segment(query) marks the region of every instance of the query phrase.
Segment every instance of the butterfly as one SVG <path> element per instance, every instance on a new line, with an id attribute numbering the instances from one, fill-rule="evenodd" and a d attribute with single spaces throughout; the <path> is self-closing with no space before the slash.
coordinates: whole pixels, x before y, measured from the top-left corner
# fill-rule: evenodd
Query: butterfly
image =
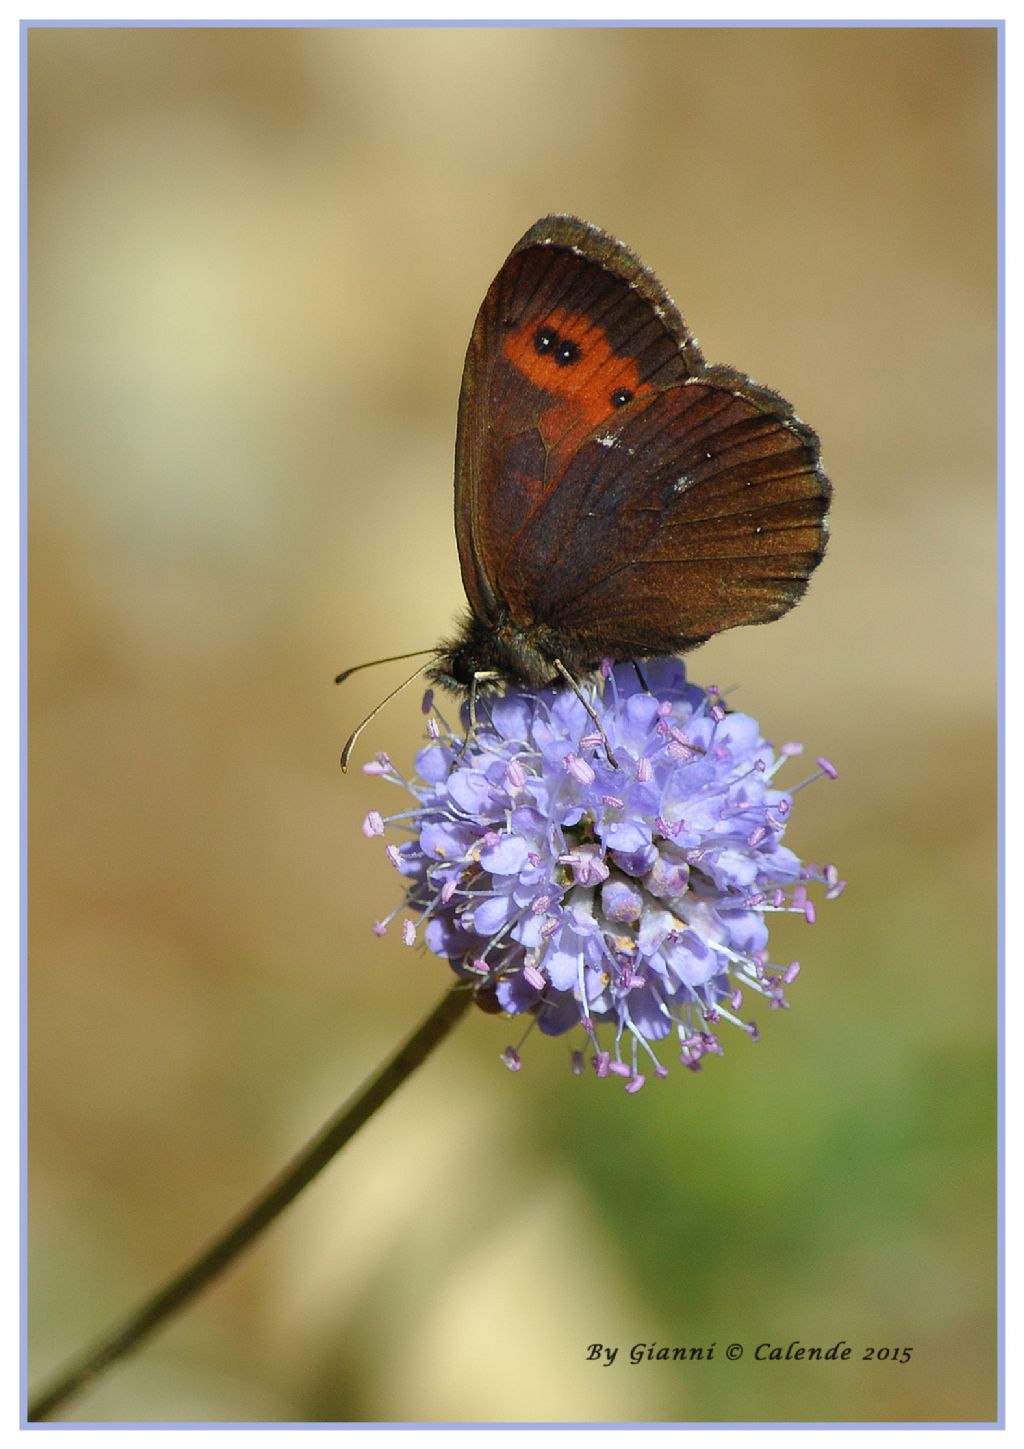
<path id="1" fill-rule="evenodd" d="M 550 215 L 537 222 L 514 247 L 485 295 L 468 344 L 459 405 L 455 469 L 455 524 L 461 571 L 469 608 L 455 635 L 438 646 L 426 671 L 435 682 L 476 695 L 477 688 L 572 686 L 608 658 L 634 660 L 684 653 L 724 629 L 774 620 L 797 604 L 825 551 L 831 486 L 821 466 L 819 440 L 784 398 L 731 367 L 707 363 L 680 312 L 660 283 L 627 246 L 595 226 L 570 216 Z"/>

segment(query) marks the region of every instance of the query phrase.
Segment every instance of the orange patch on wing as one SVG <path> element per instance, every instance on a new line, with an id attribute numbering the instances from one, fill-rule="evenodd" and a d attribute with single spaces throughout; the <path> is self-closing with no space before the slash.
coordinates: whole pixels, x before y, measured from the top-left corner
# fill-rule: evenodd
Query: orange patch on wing
<path id="1" fill-rule="evenodd" d="M 640 383 L 637 359 L 615 354 L 603 329 L 582 315 L 557 309 L 531 319 L 506 337 L 502 354 L 528 382 L 550 394 L 553 400 L 538 416 L 538 428 L 547 447 L 576 447 L 588 433 L 619 410 L 612 396 L 623 389 L 635 398 L 652 390 L 649 385 Z M 579 350 L 573 361 L 558 362 L 558 347 L 566 343 Z M 537 337 L 547 329 L 557 339 L 546 349 L 537 347 Z"/>

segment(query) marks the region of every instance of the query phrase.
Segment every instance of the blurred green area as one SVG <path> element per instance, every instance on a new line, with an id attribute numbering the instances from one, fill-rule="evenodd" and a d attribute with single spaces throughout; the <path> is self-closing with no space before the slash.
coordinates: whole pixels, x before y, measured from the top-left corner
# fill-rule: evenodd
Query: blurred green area
<path id="1" fill-rule="evenodd" d="M 731 361 L 785 393 L 821 434 L 836 493 L 832 549 L 801 608 L 770 628 L 720 636 L 692 658 L 695 679 L 727 685 L 774 739 L 797 738 L 839 763 L 841 777 L 800 795 L 788 840 L 807 859 L 836 859 L 851 886 L 808 930 L 780 924 L 778 956 L 804 961 L 789 1012 L 765 1020 L 760 1044 L 727 1035 L 725 1057 L 627 1097 L 615 1083 L 570 1077 L 564 1043 L 531 1039 L 516 1078 L 497 1063 L 513 1027 L 476 1014 L 254 1251 L 191 1312 L 76 1403 L 69 1418 L 95 1420 L 989 1420 L 995 1413 L 995 319 L 995 35 L 993 30 L 40 30 L 30 33 L 30 1377 L 35 1383 L 135 1302 L 215 1231 L 424 1013 L 448 983 L 443 964 L 368 931 L 395 901 L 396 879 L 358 824 L 384 786 L 337 770 L 338 745 L 402 666 L 330 685 L 341 666 L 434 643 L 462 601 L 451 523 L 452 445 L 461 360 L 477 305 L 511 244 L 542 213 L 569 210 L 614 231 L 656 269 L 715 361 Z M 364 747 L 410 760 L 422 720 L 410 696 L 375 723 Z M 854 1343 L 846 1364 L 754 1363 L 756 1343 Z M 634 1342 L 718 1346 L 712 1363 L 624 1365 Z M 862 1362 L 865 1345 L 914 1348 L 910 1364 Z M 592 1342 L 621 1346 L 613 1369 L 585 1361 Z"/>

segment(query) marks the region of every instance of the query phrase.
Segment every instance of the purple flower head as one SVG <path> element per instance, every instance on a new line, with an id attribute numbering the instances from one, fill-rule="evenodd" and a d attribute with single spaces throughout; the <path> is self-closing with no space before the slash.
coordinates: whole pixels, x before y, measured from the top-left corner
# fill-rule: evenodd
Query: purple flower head
<path id="1" fill-rule="evenodd" d="M 455 735 L 435 708 L 414 780 L 403 779 L 384 755 L 368 769 L 411 792 L 416 804 L 388 820 L 372 810 L 362 829 L 371 839 L 387 826 L 408 836 L 387 857 L 408 882 L 404 901 L 388 920 L 404 911 L 403 940 L 421 940 L 478 990 L 483 1004 L 529 1018 L 547 1036 L 582 1031 L 598 1077 L 619 1076 L 635 1092 L 647 1077 L 666 1075 L 661 1059 L 673 1046 L 684 1065 L 698 1071 L 705 1055 L 722 1052 L 717 1030 L 730 1022 L 757 1040 L 757 1027 L 745 1015 L 757 997 L 772 1010 L 787 1006 L 784 989 L 798 975 L 798 963 L 770 964 L 767 918 L 780 910 L 815 920 L 807 884 L 820 881 L 831 899 L 844 887 L 834 867 L 805 866 L 783 842 L 795 792 L 816 777 L 835 778 L 835 767 L 822 759 L 817 773 L 786 791 L 774 779 L 800 747 L 770 745 L 747 714 L 725 712 L 719 693 L 688 684 L 682 662 L 672 659 L 644 663 L 648 691 L 631 664 L 612 667 L 588 690 L 618 766 L 613 769 L 590 716 L 573 693 L 559 690 L 515 691 L 483 701 L 468 740 Z M 522 1064 L 518 1048 L 508 1048 L 503 1060 L 516 1071 Z M 580 1071 L 581 1052 L 573 1050 L 573 1071 Z"/>

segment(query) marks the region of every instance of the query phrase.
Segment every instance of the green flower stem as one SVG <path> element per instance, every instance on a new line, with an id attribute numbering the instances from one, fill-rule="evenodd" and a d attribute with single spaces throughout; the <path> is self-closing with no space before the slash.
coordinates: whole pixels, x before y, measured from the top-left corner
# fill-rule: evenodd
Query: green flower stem
<path id="1" fill-rule="evenodd" d="M 145 1339 L 164 1321 L 183 1308 L 284 1211 L 287 1207 L 427 1057 L 466 1012 L 473 1000 L 472 991 L 460 984 L 449 991 L 391 1060 L 331 1117 L 325 1125 L 240 1216 L 213 1243 L 127 1319 L 88 1350 L 30 1402 L 26 1415 L 29 1422 L 43 1420 Z"/>

